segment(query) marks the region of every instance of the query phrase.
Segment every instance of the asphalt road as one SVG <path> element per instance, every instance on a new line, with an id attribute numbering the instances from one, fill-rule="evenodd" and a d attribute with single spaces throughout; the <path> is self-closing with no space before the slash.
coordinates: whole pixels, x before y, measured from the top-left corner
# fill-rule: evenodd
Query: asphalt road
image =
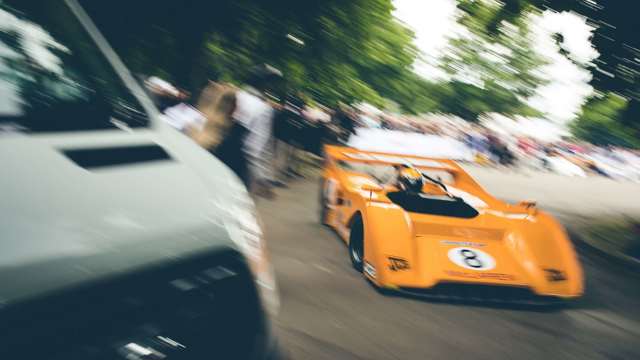
<path id="1" fill-rule="evenodd" d="M 586 296 L 568 306 L 549 309 L 501 307 L 429 301 L 379 293 L 351 268 L 346 247 L 333 232 L 318 223 L 318 178 L 293 182 L 288 189 L 279 190 L 277 199 L 272 201 L 262 200 L 258 202 L 279 286 L 281 309 L 276 324 L 278 335 L 285 350 L 292 359 L 640 359 L 640 276 L 580 248 L 580 255 L 587 281 Z M 612 183 L 607 188 L 607 200 L 593 203 L 592 192 L 583 193 L 585 189 L 602 189 L 601 179 L 578 179 L 586 183 L 577 185 L 575 179 L 562 178 L 546 174 L 542 177 L 471 168 L 471 172 L 492 193 L 506 199 L 539 197 L 541 207 L 560 213 L 563 223 L 585 214 L 594 215 L 601 211 L 635 211 L 633 202 L 626 192 L 635 189 L 638 185 Z M 580 198 L 570 198 L 575 194 L 582 194 Z"/>

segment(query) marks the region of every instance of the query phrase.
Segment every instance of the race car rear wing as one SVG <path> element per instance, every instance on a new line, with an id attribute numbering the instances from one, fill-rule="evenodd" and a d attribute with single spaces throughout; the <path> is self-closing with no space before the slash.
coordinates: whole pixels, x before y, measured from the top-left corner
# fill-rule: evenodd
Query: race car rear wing
<path id="1" fill-rule="evenodd" d="M 340 161 L 350 161 L 396 165 L 409 163 L 418 168 L 425 168 L 443 170 L 451 172 L 458 172 L 462 169 L 452 160 L 446 159 L 438 159 L 409 155 L 404 155 L 387 153 L 363 151 L 353 148 L 339 146 L 325 145 L 325 154 L 329 160 Z"/>

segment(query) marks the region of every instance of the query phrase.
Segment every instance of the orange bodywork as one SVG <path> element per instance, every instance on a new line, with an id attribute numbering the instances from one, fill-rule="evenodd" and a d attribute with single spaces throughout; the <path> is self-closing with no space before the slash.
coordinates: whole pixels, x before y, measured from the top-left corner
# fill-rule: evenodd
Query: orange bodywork
<path id="1" fill-rule="evenodd" d="M 428 289 L 442 283 L 457 283 L 527 288 L 535 295 L 565 298 L 574 298 L 583 295 L 583 273 L 572 244 L 562 226 L 550 215 L 536 208 L 535 204 L 528 202 L 514 205 L 503 202 L 491 196 L 454 161 L 448 160 L 360 151 L 348 147 L 325 146 L 326 160 L 323 171 L 323 222 L 333 228 L 348 245 L 351 225 L 357 216 L 361 217 L 364 234 L 364 275 L 379 287 L 394 289 Z M 444 174 L 449 191 L 477 210 L 477 215 L 470 217 L 435 215 L 426 211 L 416 212 L 408 211 L 390 199 L 389 194 L 397 190 L 392 185 L 381 182 L 369 168 L 393 169 L 392 165 L 409 162 L 425 173 Z M 442 190 L 433 184 L 426 182 L 423 193 L 442 194 Z"/>

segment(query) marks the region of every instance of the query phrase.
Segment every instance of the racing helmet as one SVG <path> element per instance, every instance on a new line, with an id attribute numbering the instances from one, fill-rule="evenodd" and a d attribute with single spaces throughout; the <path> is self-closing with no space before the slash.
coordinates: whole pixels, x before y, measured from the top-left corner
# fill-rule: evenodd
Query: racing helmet
<path id="1" fill-rule="evenodd" d="M 403 165 L 399 167 L 398 180 L 398 185 L 401 191 L 413 193 L 421 193 L 424 183 L 423 176 L 417 169 L 410 165 Z"/>

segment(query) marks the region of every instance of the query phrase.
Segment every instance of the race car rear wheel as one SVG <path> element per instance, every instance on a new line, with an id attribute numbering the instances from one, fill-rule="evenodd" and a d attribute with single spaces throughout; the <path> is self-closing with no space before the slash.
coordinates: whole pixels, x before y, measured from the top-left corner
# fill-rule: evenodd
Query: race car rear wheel
<path id="1" fill-rule="evenodd" d="M 354 268 L 359 272 L 363 272 L 364 256 L 364 232 L 362 220 L 361 216 L 359 214 L 355 216 L 350 229 L 349 242 L 349 252 L 351 261 Z"/>

